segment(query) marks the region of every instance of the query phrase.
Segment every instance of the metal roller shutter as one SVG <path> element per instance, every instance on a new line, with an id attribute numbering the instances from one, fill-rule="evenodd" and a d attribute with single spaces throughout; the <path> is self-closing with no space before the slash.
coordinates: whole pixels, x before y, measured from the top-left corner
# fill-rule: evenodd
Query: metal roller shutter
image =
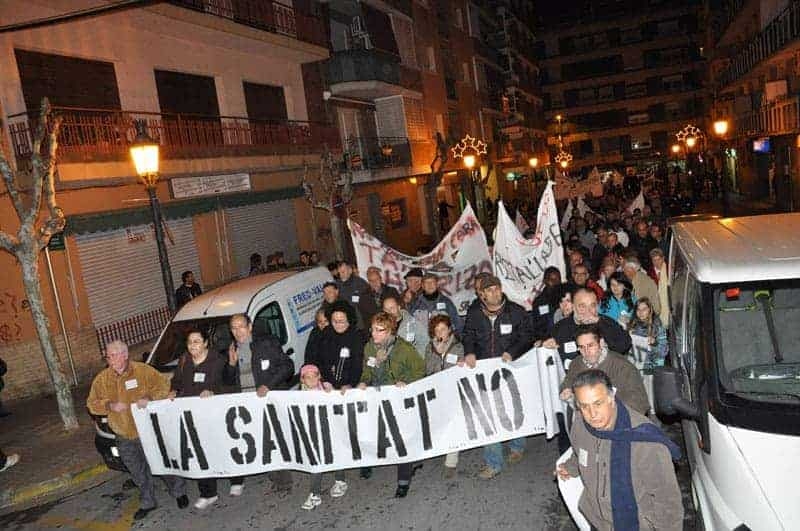
<path id="1" fill-rule="evenodd" d="M 299 253 L 295 220 L 295 213 L 292 200 L 281 200 L 226 209 L 226 221 L 235 267 L 240 277 L 248 276 L 249 270 L 249 256 L 254 253 L 261 254 L 266 265 L 266 257 L 277 251 L 283 251 L 286 262 L 290 264 L 297 261 Z"/>
<path id="2" fill-rule="evenodd" d="M 151 225 L 139 225 L 116 230 L 77 235 L 76 241 L 93 324 L 97 328 L 166 306 L 165 296 L 154 233 Z M 175 287 L 179 287 L 181 273 L 186 270 L 192 270 L 198 283 L 202 286 L 197 249 L 191 217 L 166 221 L 170 237 L 165 234 L 165 241 Z"/>

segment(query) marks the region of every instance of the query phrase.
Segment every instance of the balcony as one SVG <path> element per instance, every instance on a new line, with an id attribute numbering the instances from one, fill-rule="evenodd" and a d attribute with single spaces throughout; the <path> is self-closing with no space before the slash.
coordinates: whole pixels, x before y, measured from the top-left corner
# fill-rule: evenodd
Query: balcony
<path id="1" fill-rule="evenodd" d="M 732 59 L 730 65 L 717 78 L 717 88 L 723 88 L 742 78 L 757 65 L 776 54 L 788 44 L 800 38 L 800 2 L 791 2 L 789 6 L 748 43 L 744 45 L 740 52 Z"/>
<path id="2" fill-rule="evenodd" d="M 161 157 L 168 159 L 288 155 L 321 152 L 325 145 L 335 150 L 340 145 L 337 128 L 329 124 L 298 121 L 268 121 L 254 120 L 244 117 L 183 115 L 178 114 L 104 110 L 55 107 L 53 113 L 63 118 L 59 135 L 58 157 L 60 162 L 95 162 L 118 161 L 129 158 L 129 148 L 136 135 L 134 120 L 145 120 L 149 135 L 161 145 Z M 38 115 L 24 113 L 8 117 L 8 123 L 13 151 L 18 160 L 25 161 L 32 153 L 32 135 L 38 120 Z"/>
<path id="3" fill-rule="evenodd" d="M 743 136 L 769 135 L 796 134 L 800 127 L 800 96 L 796 95 L 783 96 L 763 105 L 759 108 L 737 119 L 737 132 Z"/>
<path id="4" fill-rule="evenodd" d="M 322 47 L 328 48 L 328 39 L 325 22 L 322 18 L 297 10 L 290 6 L 271 0 L 168 0 L 171 4 L 231 20 L 238 23 L 258 29 L 290 37 Z"/>
<path id="5" fill-rule="evenodd" d="M 411 166 L 412 161 L 410 144 L 408 138 L 402 137 L 348 137 L 344 143 L 345 152 L 349 155 L 351 166 L 357 170 L 377 170 L 390 168 Z"/>
<path id="6" fill-rule="evenodd" d="M 399 57 L 374 49 L 356 49 L 336 52 L 327 62 L 327 73 L 331 92 L 335 95 L 371 100 L 382 97 L 404 94 L 409 91 L 422 92 L 422 83 L 419 71 L 407 67 L 401 64 Z"/>

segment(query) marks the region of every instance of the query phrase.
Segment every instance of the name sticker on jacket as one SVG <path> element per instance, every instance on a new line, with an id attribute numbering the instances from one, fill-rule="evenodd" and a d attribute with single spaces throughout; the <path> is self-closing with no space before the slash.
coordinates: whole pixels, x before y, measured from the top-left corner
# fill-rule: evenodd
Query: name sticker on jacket
<path id="1" fill-rule="evenodd" d="M 374 357 L 369 357 L 367 361 L 367 365 L 370 367 L 374 367 L 373 368 L 377 366 L 376 358 Z"/>
<path id="2" fill-rule="evenodd" d="M 261 360 L 260 364 L 262 372 L 270 368 L 270 360 L 268 359 L 263 359 L 265 360 Z"/>
<path id="3" fill-rule="evenodd" d="M 193 382 L 196 383 L 204 383 L 206 378 L 206 374 L 201 372 L 196 372 L 195 374 L 194 372 Z"/>
<path id="4" fill-rule="evenodd" d="M 126 390 L 130 390 L 134 389 L 138 387 L 138 383 L 136 379 L 133 379 L 125 381 L 125 386 Z"/>
<path id="5" fill-rule="evenodd" d="M 451 364 L 455 364 L 459 361 L 457 355 L 450 353 L 452 354 L 447 354 L 446 358 L 446 362 Z"/>
<path id="6" fill-rule="evenodd" d="M 436 307 L 437 310 L 446 310 L 446 303 L 442 302 L 437 302 Z"/>
<path id="7" fill-rule="evenodd" d="M 588 467 L 588 453 L 585 449 L 581 448 L 579 448 L 578 456 L 579 464 L 584 467 Z"/>
<path id="8" fill-rule="evenodd" d="M 576 341 L 570 341 L 565 343 L 564 344 L 564 352 L 567 353 L 573 353 L 577 351 L 577 346 L 575 342 Z"/>
<path id="9" fill-rule="evenodd" d="M 549 313 L 549 305 L 542 305 L 538 307 L 539 315 L 545 315 Z"/>
<path id="10" fill-rule="evenodd" d="M 342 347 L 340 350 L 340 358 L 349 358 L 350 356 L 350 351 L 348 347 Z"/>
<path id="11" fill-rule="evenodd" d="M 513 324 L 500 324 L 500 331 L 501 335 L 506 335 L 512 333 Z"/>
<path id="12" fill-rule="evenodd" d="M 352 302 L 354 303 L 358 303 L 360 300 L 360 296 L 358 295 L 353 295 L 351 298 Z"/>

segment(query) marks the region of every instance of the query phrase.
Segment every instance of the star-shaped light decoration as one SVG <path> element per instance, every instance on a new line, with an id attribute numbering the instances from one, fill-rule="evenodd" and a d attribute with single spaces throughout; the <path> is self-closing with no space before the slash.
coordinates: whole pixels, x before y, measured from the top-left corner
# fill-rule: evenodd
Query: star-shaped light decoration
<path id="1" fill-rule="evenodd" d="M 487 154 L 487 144 L 482 140 L 475 138 L 468 134 L 462 140 L 450 149 L 451 150 L 455 159 L 462 158 L 467 151 L 469 150 L 473 152 L 477 155 L 483 155 Z"/>
<path id="2" fill-rule="evenodd" d="M 683 129 L 676 134 L 676 139 L 680 142 L 685 142 L 686 139 L 690 137 L 698 138 L 702 135 L 702 131 L 698 128 L 692 124 L 687 124 Z"/>

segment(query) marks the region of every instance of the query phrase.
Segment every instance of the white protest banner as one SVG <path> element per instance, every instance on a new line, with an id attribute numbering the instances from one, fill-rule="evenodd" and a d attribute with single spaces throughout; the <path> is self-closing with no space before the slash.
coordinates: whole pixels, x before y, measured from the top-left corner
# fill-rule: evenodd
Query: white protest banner
<path id="1" fill-rule="evenodd" d="M 383 273 L 384 283 L 402 290 L 404 286 L 404 276 L 410 269 L 419 268 L 435 272 L 439 277 L 439 290 L 453 301 L 460 314 L 465 314 L 470 303 L 474 298 L 473 278 L 480 272 L 492 272 L 492 266 L 485 235 L 469 204 L 447 234 L 430 253 L 420 256 L 412 256 L 406 255 L 390 247 L 371 235 L 362 227 L 352 220 L 348 220 L 359 271 L 364 274 L 370 266 L 378 267 Z"/>
<path id="2" fill-rule="evenodd" d="M 532 239 L 523 238 L 508 215 L 502 202 L 498 202 L 498 213 L 495 244 L 493 250 L 493 259 L 495 275 L 501 280 L 503 291 L 509 299 L 521 305 L 527 310 L 531 309 L 533 301 L 542 289 L 545 268 L 552 265 L 560 270 L 563 279 L 565 275 L 565 263 L 557 212 L 553 191 L 553 183 L 549 181 L 539 204 L 536 230 Z"/>
<path id="3" fill-rule="evenodd" d="M 527 355 L 507 364 L 498 358 L 479 361 L 476 368 L 454 367 L 401 387 L 393 385 L 345 392 L 303 391 L 271 391 L 263 399 L 252 393 L 218 395 L 208 398 L 193 397 L 152 402 L 143 410 L 132 404 L 132 412 L 146 457 L 154 475 L 170 474 L 193 478 L 242 476 L 282 469 L 315 472 L 413 462 L 452 452 L 545 432 L 544 418 L 536 357 Z"/>

